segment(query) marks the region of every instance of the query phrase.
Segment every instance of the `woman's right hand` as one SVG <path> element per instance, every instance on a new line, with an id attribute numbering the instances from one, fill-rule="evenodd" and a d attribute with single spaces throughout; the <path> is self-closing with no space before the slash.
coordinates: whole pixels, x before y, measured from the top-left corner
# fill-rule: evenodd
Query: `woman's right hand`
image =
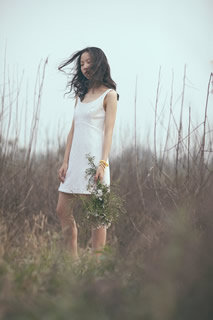
<path id="1" fill-rule="evenodd" d="M 65 179 L 67 170 L 68 169 L 68 165 L 67 163 L 63 163 L 58 172 L 58 176 L 59 180 L 63 183 Z"/>

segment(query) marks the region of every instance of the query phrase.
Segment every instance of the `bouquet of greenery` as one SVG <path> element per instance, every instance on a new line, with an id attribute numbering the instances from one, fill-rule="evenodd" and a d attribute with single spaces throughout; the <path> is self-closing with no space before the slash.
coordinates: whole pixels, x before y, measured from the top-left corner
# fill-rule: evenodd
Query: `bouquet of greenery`
<path id="1" fill-rule="evenodd" d="M 111 223 L 116 221 L 120 215 L 126 212 L 123 206 L 123 200 L 114 190 L 113 192 L 111 183 L 111 187 L 105 184 L 100 182 L 100 178 L 95 183 L 94 178 L 97 168 L 94 162 L 94 157 L 90 156 L 90 154 L 86 154 L 90 167 L 86 169 L 85 174 L 85 178 L 88 178 L 87 190 L 92 194 L 86 199 L 82 197 L 82 207 L 85 219 L 87 219 L 87 223 L 91 224 L 95 228 L 100 228 L 101 226 L 105 226 L 110 227 Z M 116 185 L 114 183 L 113 188 L 115 191 Z"/>

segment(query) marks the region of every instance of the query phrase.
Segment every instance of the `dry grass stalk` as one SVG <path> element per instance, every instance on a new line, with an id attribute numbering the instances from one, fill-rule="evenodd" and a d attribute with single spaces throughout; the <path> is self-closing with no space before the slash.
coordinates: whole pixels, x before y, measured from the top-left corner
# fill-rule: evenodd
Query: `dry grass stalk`
<path id="1" fill-rule="evenodd" d="M 206 142 L 206 132 L 207 120 L 208 106 L 210 91 L 211 82 L 213 81 L 213 73 L 211 73 L 209 78 L 207 92 L 205 107 L 204 119 L 203 124 L 203 132 L 201 144 L 200 151 L 200 189 L 202 188 L 203 182 L 205 179 L 205 170 L 204 172 L 205 163 L 204 154 Z"/>
<path id="2" fill-rule="evenodd" d="M 178 186 L 178 170 L 179 156 L 181 143 L 182 135 L 182 129 L 183 125 L 182 121 L 183 115 L 183 111 L 184 99 L 185 89 L 186 71 L 186 66 L 185 64 L 184 70 L 183 85 L 182 94 L 181 105 L 180 116 L 179 123 L 178 136 L 178 140 L 176 150 L 176 158 L 175 171 L 176 187 Z"/>
<path id="3" fill-rule="evenodd" d="M 138 188 L 139 188 L 140 196 L 141 201 L 144 213 L 146 213 L 146 210 L 144 196 L 142 186 L 140 182 L 138 166 L 137 146 L 137 120 L 136 122 L 137 116 L 137 81 L 138 77 L 136 77 L 135 94 L 134 105 L 135 121 L 134 125 L 135 149 L 135 164 L 136 176 Z"/>

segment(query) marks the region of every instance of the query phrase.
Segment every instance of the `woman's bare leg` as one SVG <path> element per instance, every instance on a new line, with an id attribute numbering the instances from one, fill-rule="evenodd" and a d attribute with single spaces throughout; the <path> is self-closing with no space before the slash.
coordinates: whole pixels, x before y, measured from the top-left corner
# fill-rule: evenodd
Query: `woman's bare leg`
<path id="1" fill-rule="evenodd" d="M 98 229 L 93 229 L 92 227 L 92 251 L 96 256 L 96 261 L 99 262 L 100 262 L 99 258 L 101 254 L 102 253 L 98 253 L 94 252 L 97 250 L 98 251 L 102 250 L 106 243 L 106 239 L 107 231 L 106 227 L 101 227 Z"/>
<path id="2" fill-rule="evenodd" d="M 75 260 L 79 258 L 78 254 L 77 245 L 77 238 L 78 232 L 75 220 L 73 214 L 73 207 L 75 199 L 75 196 L 67 193 L 59 192 L 58 203 L 56 210 L 60 220 L 62 228 L 62 231 L 64 235 L 66 243 L 71 251 L 72 255 Z M 101 227 L 98 229 L 92 229 L 92 251 L 96 257 L 96 261 L 99 262 L 99 258 L 101 254 L 94 251 L 102 250 L 106 243 L 106 237 L 107 231 L 106 227 Z M 80 195 L 83 196 L 90 196 L 88 195 Z M 73 199 L 73 204 L 71 203 Z"/>
<path id="3" fill-rule="evenodd" d="M 59 191 L 58 204 L 56 210 L 60 220 L 66 244 L 71 251 L 71 253 L 74 259 L 78 259 L 79 258 L 78 254 L 77 245 L 77 238 L 78 232 L 75 220 L 74 221 L 73 210 L 74 200 L 74 195 L 66 193 L 60 192 Z M 73 204 L 72 202 L 73 199 Z"/>

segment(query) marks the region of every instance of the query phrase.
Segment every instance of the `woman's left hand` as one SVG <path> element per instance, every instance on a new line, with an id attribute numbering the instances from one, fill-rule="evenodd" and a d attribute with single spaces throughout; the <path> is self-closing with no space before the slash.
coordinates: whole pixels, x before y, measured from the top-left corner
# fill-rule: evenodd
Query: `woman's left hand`
<path id="1" fill-rule="evenodd" d="M 98 166 L 96 173 L 96 175 L 94 177 L 95 182 L 99 181 L 98 180 L 99 177 L 101 184 L 103 182 L 104 174 L 104 169 L 100 166 Z"/>

